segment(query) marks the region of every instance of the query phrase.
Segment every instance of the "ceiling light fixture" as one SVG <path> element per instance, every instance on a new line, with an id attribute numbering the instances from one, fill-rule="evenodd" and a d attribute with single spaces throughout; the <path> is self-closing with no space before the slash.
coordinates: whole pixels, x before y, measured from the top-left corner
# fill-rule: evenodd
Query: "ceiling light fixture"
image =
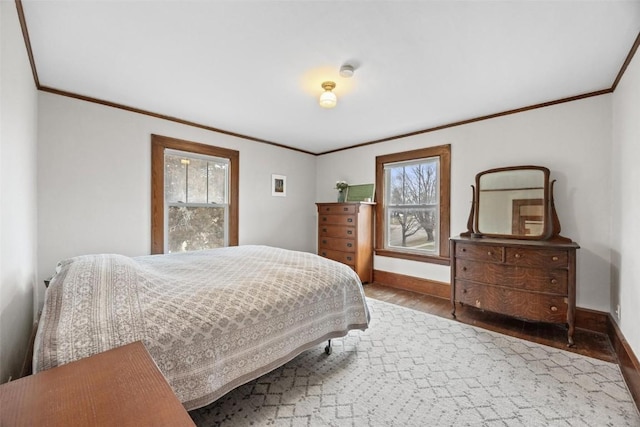
<path id="1" fill-rule="evenodd" d="M 329 81 L 324 81 L 321 86 L 324 90 L 319 99 L 319 103 L 321 107 L 326 108 L 332 108 L 336 106 L 337 102 L 337 97 L 332 91 L 336 86 L 335 82 Z"/>

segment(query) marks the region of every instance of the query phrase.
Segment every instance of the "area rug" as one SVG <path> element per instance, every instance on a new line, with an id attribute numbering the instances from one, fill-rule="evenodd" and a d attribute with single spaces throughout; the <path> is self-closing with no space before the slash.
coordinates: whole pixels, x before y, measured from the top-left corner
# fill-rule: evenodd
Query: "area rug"
<path id="1" fill-rule="evenodd" d="M 209 406 L 189 412 L 198 426 L 528 426 L 640 426 L 640 416 L 617 365 L 493 332 L 368 298 L 372 319 L 368 331 L 353 331 L 345 338 L 333 340 L 333 354 L 326 356 L 323 344 L 308 351 L 276 370 L 236 389 Z"/>

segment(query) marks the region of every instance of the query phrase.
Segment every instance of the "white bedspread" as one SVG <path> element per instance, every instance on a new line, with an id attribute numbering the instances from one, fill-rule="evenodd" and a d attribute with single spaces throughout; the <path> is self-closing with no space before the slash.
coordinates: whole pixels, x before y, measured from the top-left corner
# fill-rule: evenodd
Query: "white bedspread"
<path id="1" fill-rule="evenodd" d="M 346 266 L 312 254 L 262 246 L 240 246 L 196 252 L 131 258 L 119 255 L 87 255 L 62 261 L 48 289 L 34 349 L 34 372 L 60 365 L 138 340 L 143 342 L 179 398 L 188 410 L 203 406 L 217 399 L 232 389 L 285 363 L 303 351 L 327 339 L 343 336 L 351 329 L 367 329 L 369 316 L 361 284 L 356 273 Z"/>

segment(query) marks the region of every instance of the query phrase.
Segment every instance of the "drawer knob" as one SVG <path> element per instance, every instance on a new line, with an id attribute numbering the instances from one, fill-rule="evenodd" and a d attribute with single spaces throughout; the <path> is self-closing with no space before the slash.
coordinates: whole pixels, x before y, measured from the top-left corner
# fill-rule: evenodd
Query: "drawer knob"
<path id="1" fill-rule="evenodd" d="M 327 221 L 327 219 L 328 218 L 324 217 L 323 216 L 322 221 Z"/>
<path id="2" fill-rule="evenodd" d="M 327 232 L 327 228 L 323 228 L 322 231 L 326 233 Z"/>
<path id="3" fill-rule="evenodd" d="M 551 278 L 551 284 L 556 284 L 558 283 L 557 279 L 553 278 L 552 280 Z"/>
<path id="4" fill-rule="evenodd" d="M 558 310 L 559 309 L 555 306 L 551 306 L 550 308 L 552 312 L 557 312 Z"/>
<path id="5" fill-rule="evenodd" d="M 467 267 L 462 267 L 462 271 L 467 271 Z"/>
<path id="6" fill-rule="evenodd" d="M 462 292 L 464 294 L 468 293 L 467 292 L 467 289 L 463 289 Z"/>
<path id="7" fill-rule="evenodd" d="M 326 211 L 329 212 L 330 211 L 330 207 L 326 207 Z"/>
<path id="8" fill-rule="evenodd" d="M 552 259 L 554 261 L 558 261 L 559 259 L 559 257 L 557 256 L 553 256 Z"/>
<path id="9" fill-rule="evenodd" d="M 488 256 L 491 256 L 492 254 L 491 250 L 490 252 L 489 250 L 487 253 Z"/>
<path id="10" fill-rule="evenodd" d="M 322 240 L 323 245 L 324 244 L 327 244 L 327 241 L 326 240 Z"/>
<path id="11" fill-rule="evenodd" d="M 466 252 L 466 248 L 462 248 L 461 250 L 462 252 Z"/>
<path id="12" fill-rule="evenodd" d="M 351 222 L 349 223 L 353 222 L 353 218 L 349 218 L 348 217 L 347 222 Z"/>
<path id="13" fill-rule="evenodd" d="M 351 256 L 347 256 L 346 258 L 349 262 L 350 260 L 351 262 L 352 258 Z"/>
<path id="14" fill-rule="evenodd" d="M 354 234 L 353 233 L 353 230 L 347 230 L 347 234 L 350 235 Z"/>
<path id="15" fill-rule="evenodd" d="M 351 243 L 347 243 L 347 245 L 346 246 L 350 248 L 354 245 Z"/>
<path id="16" fill-rule="evenodd" d="M 344 211 L 348 211 L 348 207 L 344 207 L 343 210 Z"/>
<path id="17" fill-rule="evenodd" d="M 322 256 L 326 257 L 327 256 L 326 252 L 322 252 L 322 254 L 321 252 Z"/>
<path id="18" fill-rule="evenodd" d="M 517 259 L 521 258 L 521 254 L 517 253 L 515 254 L 515 258 L 517 258 Z"/>

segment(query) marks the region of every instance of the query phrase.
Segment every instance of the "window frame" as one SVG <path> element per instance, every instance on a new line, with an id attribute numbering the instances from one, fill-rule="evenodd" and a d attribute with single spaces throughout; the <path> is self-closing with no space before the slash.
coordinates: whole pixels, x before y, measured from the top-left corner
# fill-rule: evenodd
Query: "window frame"
<path id="1" fill-rule="evenodd" d="M 151 254 L 163 254 L 165 249 L 165 227 L 164 166 L 165 149 L 181 151 L 201 155 L 223 158 L 229 159 L 229 179 L 228 246 L 238 246 L 239 211 L 238 207 L 239 195 L 239 155 L 238 151 L 190 141 L 152 134 L 151 139 Z"/>
<path id="2" fill-rule="evenodd" d="M 451 171 L 451 144 L 437 146 L 379 156 L 376 157 L 376 222 L 375 255 L 380 256 L 398 258 L 444 265 L 450 265 L 449 250 L 450 228 L 450 193 Z M 385 247 L 386 235 L 386 202 L 384 198 L 386 182 L 384 169 L 386 164 L 403 162 L 434 157 L 439 157 L 439 211 L 440 221 L 438 233 L 439 239 L 439 251 L 438 255 L 419 254 Z"/>

